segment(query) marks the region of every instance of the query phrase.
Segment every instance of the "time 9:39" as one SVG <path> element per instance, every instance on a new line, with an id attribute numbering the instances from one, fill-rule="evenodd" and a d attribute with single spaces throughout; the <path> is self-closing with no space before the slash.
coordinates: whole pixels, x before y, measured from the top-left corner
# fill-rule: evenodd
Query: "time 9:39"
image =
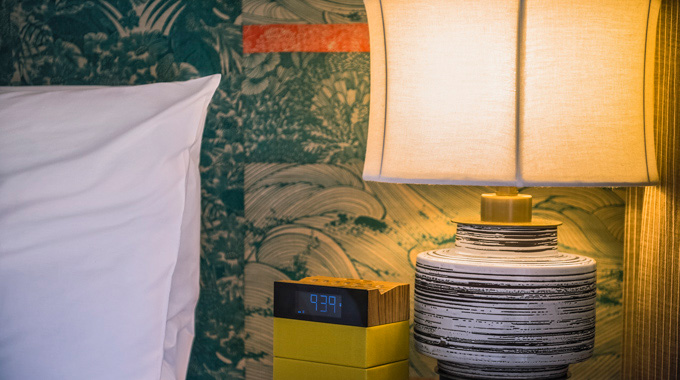
<path id="1" fill-rule="evenodd" d="M 332 306 L 333 308 L 333 313 L 336 313 L 336 305 L 337 303 L 336 296 L 311 293 L 309 302 L 315 306 L 315 311 L 324 313 L 329 311 L 329 307 Z"/>

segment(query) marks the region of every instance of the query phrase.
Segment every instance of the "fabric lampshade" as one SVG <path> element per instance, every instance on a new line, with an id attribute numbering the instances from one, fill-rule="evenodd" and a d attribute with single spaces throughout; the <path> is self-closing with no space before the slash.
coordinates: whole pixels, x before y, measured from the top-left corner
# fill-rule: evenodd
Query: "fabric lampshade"
<path id="1" fill-rule="evenodd" d="M 366 0 L 371 46 L 371 106 L 364 180 L 410 183 L 513 186 L 638 186 L 658 181 L 653 142 L 653 117 L 654 41 L 659 4 L 658 0 L 581 0 L 559 1 L 531 0 Z"/>

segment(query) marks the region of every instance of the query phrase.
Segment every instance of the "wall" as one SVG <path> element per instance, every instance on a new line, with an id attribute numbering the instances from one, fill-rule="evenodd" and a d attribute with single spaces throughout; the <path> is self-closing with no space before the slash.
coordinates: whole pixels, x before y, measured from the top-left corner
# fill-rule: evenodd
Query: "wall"
<path id="1" fill-rule="evenodd" d="M 661 5 L 656 38 L 655 81 L 655 134 L 654 138 L 659 176 L 659 185 L 649 187 L 630 189 L 626 199 L 626 235 L 624 257 L 625 278 L 623 290 L 624 294 L 623 379 L 680 379 L 680 222 L 680 96 L 680 82 L 677 78 L 680 67 L 680 35 L 680 1 L 663 1 Z"/>
<path id="2" fill-rule="evenodd" d="M 242 54 L 242 24 L 312 24 L 362 22 L 365 17 L 360 0 L 256 0 L 230 1 L 202 0 L 19 1 L 3 0 L 0 4 L 0 85 L 100 84 L 117 85 L 181 80 L 221 72 L 225 77 L 210 107 L 201 156 L 203 191 L 201 296 L 197 312 L 197 333 L 189 374 L 190 379 L 266 379 L 271 376 L 272 280 L 297 279 L 309 275 L 330 275 L 413 282 L 415 258 L 420 251 L 451 245 L 456 231 L 452 218 L 475 215 L 479 206 L 478 194 L 489 189 L 468 187 L 407 186 L 362 182 L 361 173 L 367 126 L 369 85 L 368 52 L 270 52 Z M 571 368 L 575 378 L 618 378 L 620 358 L 623 209 L 622 191 L 605 189 L 523 189 L 535 196 L 535 213 L 540 217 L 562 220 L 559 241 L 562 250 L 588 255 L 598 259 L 598 306 L 595 358 Z M 411 366 L 413 375 L 431 376 L 434 362 L 413 352 Z"/>

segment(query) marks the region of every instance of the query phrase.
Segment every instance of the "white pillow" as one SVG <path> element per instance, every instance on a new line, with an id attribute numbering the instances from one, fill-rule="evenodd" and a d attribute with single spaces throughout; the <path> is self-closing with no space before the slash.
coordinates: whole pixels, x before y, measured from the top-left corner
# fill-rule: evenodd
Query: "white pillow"
<path id="1" fill-rule="evenodd" d="M 221 79 L 219 75 L 184 82 L 125 87 L 0 87 L 0 380 L 50 379 L 87 380 L 179 379 L 185 377 L 194 333 L 194 312 L 198 296 L 200 195 L 198 164 L 201 137 L 208 104 Z"/>

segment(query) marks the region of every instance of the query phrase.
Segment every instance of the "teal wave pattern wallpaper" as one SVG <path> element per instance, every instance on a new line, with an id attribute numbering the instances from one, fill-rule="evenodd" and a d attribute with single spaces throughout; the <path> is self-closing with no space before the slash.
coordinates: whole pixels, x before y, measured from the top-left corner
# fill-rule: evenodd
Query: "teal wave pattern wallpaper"
<path id="1" fill-rule="evenodd" d="M 241 1 L 195 0 L 0 0 L 0 85 L 125 85 L 182 80 L 222 72 L 222 82 L 210 106 L 201 159 L 203 198 L 201 274 L 201 295 L 197 312 L 197 333 L 190 365 L 189 379 L 271 379 L 272 367 L 272 281 L 319 275 L 413 282 L 415 258 L 420 251 L 450 246 L 455 239 L 454 217 L 471 217 L 478 212 L 479 194 L 492 189 L 475 187 L 400 185 L 364 182 L 361 178 L 369 107 L 369 53 L 303 53 L 299 52 L 243 54 L 242 31 L 243 24 L 334 23 L 366 22 L 361 0 L 245 0 Z M 619 377 L 621 332 L 621 300 L 624 203 L 622 189 L 521 189 L 533 195 L 537 217 L 561 220 L 559 249 L 594 257 L 598 262 L 598 299 L 596 347 L 594 358 L 572 367 L 573 379 L 615 379 Z M 433 376 L 434 361 L 411 351 L 411 375 Z"/>

